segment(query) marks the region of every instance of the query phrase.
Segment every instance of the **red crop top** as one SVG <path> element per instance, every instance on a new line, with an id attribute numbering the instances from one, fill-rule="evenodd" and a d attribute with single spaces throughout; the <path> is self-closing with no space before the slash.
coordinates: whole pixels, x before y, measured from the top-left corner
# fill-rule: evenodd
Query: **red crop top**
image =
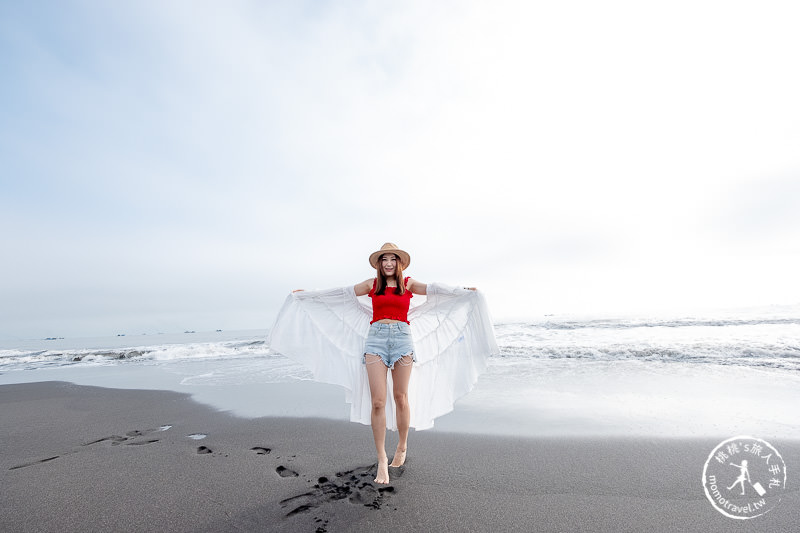
<path id="1" fill-rule="evenodd" d="M 407 316 L 410 304 L 410 300 L 413 295 L 408 289 L 401 295 L 395 293 L 396 288 L 392 287 L 386 287 L 384 295 L 375 295 L 375 286 L 376 282 L 374 281 L 373 286 L 368 295 L 372 299 L 373 305 L 373 318 L 370 324 L 382 319 L 390 319 L 403 321 L 409 323 Z M 409 278 L 404 279 L 404 284 L 407 285 Z"/>

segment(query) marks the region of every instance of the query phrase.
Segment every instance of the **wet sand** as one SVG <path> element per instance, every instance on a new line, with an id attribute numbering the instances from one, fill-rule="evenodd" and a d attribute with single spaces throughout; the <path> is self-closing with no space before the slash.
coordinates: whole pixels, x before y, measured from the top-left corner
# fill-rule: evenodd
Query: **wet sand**
<path id="1" fill-rule="evenodd" d="M 788 488 L 781 501 L 771 512 L 751 520 L 735 520 L 718 513 L 706 498 L 701 482 L 703 465 L 712 449 L 728 436 L 692 439 L 601 437 L 558 437 L 534 438 L 412 431 L 406 466 L 389 471 L 393 481 L 387 486 L 373 484 L 375 466 L 370 427 L 347 422 L 309 418 L 239 418 L 197 403 L 187 395 L 174 392 L 109 389 L 58 382 L 0 385 L 0 485 L 2 489 L 0 528 L 4 531 L 209 531 L 359 531 L 385 529 L 391 531 L 747 531 L 800 531 L 800 441 L 771 442 L 781 450 L 788 472 Z M 396 442 L 396 434 L 390 433 L 386 443 L 390 457 Z"/>

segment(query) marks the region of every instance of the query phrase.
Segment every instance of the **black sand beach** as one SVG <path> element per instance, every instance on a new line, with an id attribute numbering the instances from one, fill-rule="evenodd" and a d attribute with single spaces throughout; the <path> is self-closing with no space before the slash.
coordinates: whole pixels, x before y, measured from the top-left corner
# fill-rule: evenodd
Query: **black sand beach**
<path id="1" fill-rule="evenodd" d="M 787 466 L 788 488 L 781 502 L 764 516 L 738 521 L 719 514 L 706 498 L 701 482 L 703 465 L 710 451 L 729 434 L 714 439 L 574 438 L 517 438 L 434 432 L 411 433 L 407 466 L 391 470 L 392 483 L 386 487 L 373 484 L 374 458 L 369 427 L 346 422 L 301 418 L 241 419 L 198 404 L 187 395 L 172 392 L 107 389 L 54 382 L 0 386 L 0 485 L 2 489 L 0 529 L 7 532 L 168 531 L 512 531 L 665 531 L 698 532 L 751 531 L 780 532 L 800 531 L 800 496 L 796 487 L 800 474 L 800 441 L 771 442 L 780 449 Z M 387 448 L 391 456 L 396 436 L 390 432 Z M 188 436 L 207 435 L 198 441 Z"/>

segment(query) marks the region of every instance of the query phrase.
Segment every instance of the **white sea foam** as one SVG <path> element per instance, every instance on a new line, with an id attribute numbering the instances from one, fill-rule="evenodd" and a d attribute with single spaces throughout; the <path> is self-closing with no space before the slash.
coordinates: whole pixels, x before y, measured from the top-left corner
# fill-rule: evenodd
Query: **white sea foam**
<path id="1" fill-rule="evenodd" d="M 201 342 L 194 342 L 197 336 L 193 334 L 173 335 L 168 337 L 169 343 L 137 344 L 127 344 L 131 341 L 149 341 L 144 336 L 103 339 L 85 339 L 81 347 L 81 339 L 69 340 L 65 339 L 36 341 L 28 341 L 24 343 L 28 349 L 13 347 L 0 350 L 0 372 L 19 370 L 30 370 L 72 365 L 113 365 L 131 363 L 157 364 L 161 362 L 212 359 L 230 359 L 256 357 L 269 354 L 264 332 L 241 332 L 241 338 L 218 340 L 206 340 L 216 336 L 208 333 L 205 340 Z"/>
<path id="2" fill-rule="evenodd" d="M 728 319 L 596 320 L 551 319 L 537 322 L 497 324 L 496 331 L 501 353 L 492 363 L 498 365 L 533 365 L 537 360 L 574 359 L 588 361 L 616 361 L 631 360 L 657 362 L 731 365 L 800 371 L 800 318 L 778 317 Z M 215 334 L 209 334 L 199 343 L 193 334 L 171 335 L 169 343 L 128 344 L 125 338 L 91 339 L 81 346 L 79 341 L 30 341 L 26 347 L 12 347 L 0 350 L 0 372 L 78 365 L 160 364 L 179 361 L 272 359 L 270 367 L 281 377 L 294 372 L 286 361 L 270 351 L 267 345 L 265 332 L 241 332 L 238 337 L 213 340 Z M 129 340 L 144 341 L 143 336 Z"/>

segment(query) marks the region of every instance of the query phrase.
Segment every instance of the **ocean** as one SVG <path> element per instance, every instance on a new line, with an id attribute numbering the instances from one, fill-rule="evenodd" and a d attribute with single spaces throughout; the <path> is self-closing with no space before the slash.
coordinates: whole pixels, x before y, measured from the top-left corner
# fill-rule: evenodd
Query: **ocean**
<path id="1" fill-rule="evenodd" d="M 563 435 L 709 436 L 751 434 L 763 438 L 800 438 L 800 312 L 780 312 L 668 318 L 585 318 L 550 316 L 531 321 L 498 323 L 494 325 L 501 354 L 490 358 L 488 367 L 472 392 L 457 403 L 454 412 L 437 419 L 434 431 L 457 431 L 534 436 Z M 166 389 L 192 394 L 197 400 L 243 417 L 276 416 L 307 416 L 348 419 L 348 411 L 341 388 L 312 382 L 310 371 L 268 348 L 266 330 L 169 333 L 98 338 L 7 341 L 0 344 L 0 384 L 55 380 L 115 388 Z"/>

